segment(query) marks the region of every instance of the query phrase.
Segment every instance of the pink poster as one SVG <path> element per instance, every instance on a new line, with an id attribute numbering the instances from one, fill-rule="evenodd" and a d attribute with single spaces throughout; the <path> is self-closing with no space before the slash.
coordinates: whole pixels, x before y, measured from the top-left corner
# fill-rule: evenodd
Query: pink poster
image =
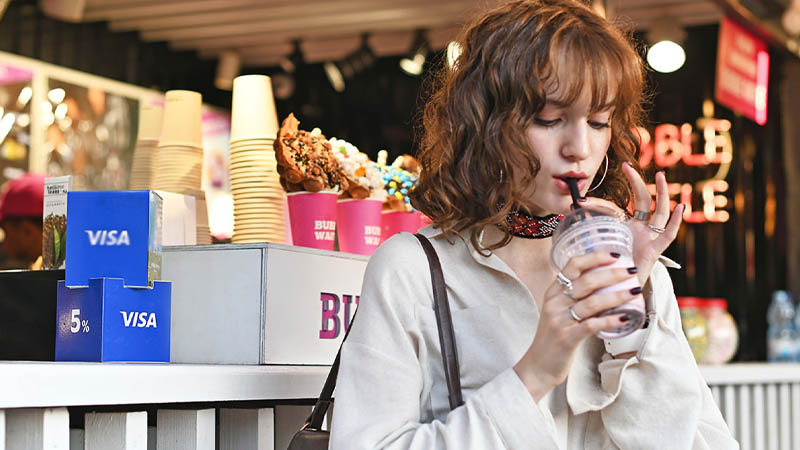
<path id="1" fill-rule="evenodd" d="M 769 65 L 769 55 L 766 44 L 744 28 L 726 16 L 720 26 L 717 61 L 715 96 L 719 103 L 753 120 L 760 125 L 765 125 L 767 118 L 767 96 Z"/>

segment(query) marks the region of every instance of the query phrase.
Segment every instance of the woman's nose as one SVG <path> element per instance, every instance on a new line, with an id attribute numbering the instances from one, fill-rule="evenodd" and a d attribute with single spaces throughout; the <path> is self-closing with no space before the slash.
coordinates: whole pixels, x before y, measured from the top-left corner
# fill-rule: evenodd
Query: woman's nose
<path id="1" fill-rule="evenodd" d="M 562 146 L 562 153 L 565 158 L 574 161 L 580 161 L 589 157 L 591 150 L 589 128 L 588 124 L 584 123 L 582 124 L 576 124 L 565 137 L 565 141 Z"/>

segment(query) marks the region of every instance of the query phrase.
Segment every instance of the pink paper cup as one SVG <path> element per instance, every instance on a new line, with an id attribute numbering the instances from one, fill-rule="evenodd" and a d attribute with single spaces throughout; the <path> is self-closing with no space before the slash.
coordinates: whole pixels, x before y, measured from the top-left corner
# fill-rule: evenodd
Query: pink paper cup
<path id="1" fill-rule="evenodd" d="M 429 225 L 433 222 L 429 217 L 421 213 L 420 214 L 420 220 L 421 218 L 420 228 L 423 228 Z"/>
<path id="2" fill-rule="evenodd" d="M 339 251 L 364 255 L 371 255 L 381 242 L 381 213 L 383 202 L 379 200 L 369 199 L 358 200 L 354 199 L 338 200 L 337 207 L 337 220 Z"/>
<path id="3" fill-rule="evenodd" d="M 382 213 L 381 224 L 381 243 L 396 233 L 405 232 L 416 233 L 421 227 L 421 213 L 417 211 L 412 212 L 398 211 L 388 211 Z"/>
<path id="4" fill-rule="evenodd" d="M 333 251 L 335 241 L 336 221 L 336 210 L 338 194 L 323 192 L 298 192 L 287 194 L 288 207 L 290 220 L 293 245 Z"/>

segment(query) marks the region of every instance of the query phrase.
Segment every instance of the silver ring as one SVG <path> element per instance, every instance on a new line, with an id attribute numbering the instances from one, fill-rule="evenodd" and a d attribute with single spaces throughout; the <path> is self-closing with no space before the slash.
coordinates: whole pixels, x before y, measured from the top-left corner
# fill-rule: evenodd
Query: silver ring
<path id="1" fill-rule="evenodd" d="M 566 289 L 571 290 L 572 288 L 572 281 L 565 276 L 564 274 L 559 271 L 556 276 L 556 280 L 560 285 Z"/>
<path id="2" fill-rule="evenodd" d="M 583 319 L 579 316 L 578 316 L 574 310 L 574 306 L 576 305 L 573 305 L 569 307 L 569 313 L 572 319 L 579 323 L 582 322 Z"/>
<path id="3" fill-rule="evenodd" d="M 649 220 L 652 214 L 650 211 L 635 210 L 632 218 L 636 220 L 647 221 Z"/>
<path id="4" fill-rule="evenodd" d="M 572 293 L 573 289 L 573 285 L 572 281 L 568 279 L 565 275 L 559 271 L 556 276 L 556 282 L 563 287 L 563 293 L 569 297 L 574 300 Z"/>
<path id="5" fill-rule="evenodd" d="M 648 224 L 648 227 L 653 231 L 660 234 L 665 232 L 665 228 L 658 227 L 650 224 Z"/>

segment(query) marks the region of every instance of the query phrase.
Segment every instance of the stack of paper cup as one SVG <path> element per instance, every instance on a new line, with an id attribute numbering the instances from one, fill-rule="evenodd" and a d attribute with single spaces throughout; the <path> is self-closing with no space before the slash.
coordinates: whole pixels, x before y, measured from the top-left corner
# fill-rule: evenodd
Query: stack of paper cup
<path id="1" fill-rule="evenodd" d="M 196 92 L 179 90 L 175 90 L 166 92 L 161 135 L 159 142 L 153 179 L 153 189 L 182 193 L 187 190 L 201 190 L 202 167 L 203 163 L 202 136 L 202 95 Z"/>
<path id="2" fill-rule="evenodd" d="M 162 107 L 154 105 L 142 105 L 139 114 L 139 122 L 137 138 L 133 155 L 130 183 L 129 185 L 131 190 L 148 190 L 152 188 L 152 178 L 155 166 L 156 152 L 162 124 Z"/>
<path id="3" fill-rule="evenodd" d="M 270 78 L 262 75 L 248 75 L 238 77 L 234 80 L 233 87 L 231 135 L 230 156 L 230 175 L 231 187 L 234 203 L 234 231 L 232 242 L 236 243 L 259 242 L 285 243 L 285 218 L 284 214 L 285 194 L 280 185 L 273 145 L 278 131 L 278 123 Z"/>

